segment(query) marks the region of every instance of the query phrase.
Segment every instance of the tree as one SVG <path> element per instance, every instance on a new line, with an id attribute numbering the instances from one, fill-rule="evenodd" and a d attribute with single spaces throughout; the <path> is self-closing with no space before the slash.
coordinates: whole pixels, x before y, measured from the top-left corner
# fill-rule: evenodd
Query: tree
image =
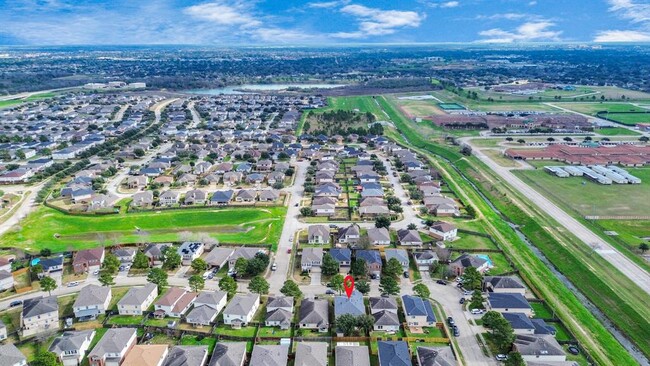
<path id="1" fill-rule="evenodd" d="M 132 266 L 137 269 L 146 269 L 150 267 L 150 263 L 149 259 L 143 252 L 139 251 L 137 251 L 134 258 Z"/>
<path id="2" fill-rule="evenodd" d="M 525 366 L 526 364 L 522 356 L 519 352 L 513 352 L 509 353 L 508 358 L 505 362 L 504 366 Z"/>
<path id="3" fill-rule="evenodd" d="M 313 211 L 311 207 L 302 207 L 300 210 L 301 215 L 305 217 L 313 216 Z"/>
<path id="4" fill-rule="evenodd" d="M 410 223 L 407 227 L 408 230 L 417 230 L 417 225 L 414 223 Z"/>
<path id="5" fill-rule="evenodd" d="M 472 295 L 469 306 L 470 309 L 480 309 L 484 308 L 483 302 L 484 300 L 483 296 L 480 290 L 475 290 Z"/>
<path id="6" fill-rule="evenodd" d="M 498 349 L 502 352 L 506 352 L 511 346 L 515 338 L 515 335 L 512 327 L 509 321 L 502 317 L 493 324 L 492 329 L 493 338 L 496 345 Z"/>
<path id="7" fill-rule="evenodd" d="M 486 328 L 491 329 L 498 319 L 502 317 L 502 316 L 499 312 L 493 311 L 489 311 L 484 314 L 482 318 L 483 324 Z"/>
<path id="8" fill-rule="evenodd" d="M 48 257 L 51 256 L 52 252 L 49 248 L 44 248 L 40 250 L 40 256 L 44 257 Z"/>
<path id="9" fill-rule="evenodd" d="M 339 263 L 328 253 L 326 253 L 323 257 L 321 268 L 322 275 L 323 274 L 327 276 L 332 276 L 338 273 L 339 273 Z"/>
<path id="10" fill-rule="evenodd" d="M 260 295 L 269 293 L 269 283 L 262 277 L 258 275 L 258 276 L 253 277 L 249 283 L 248 288 L 251 292 L 260 294 Z"/>
<path id="11" fill-rule="evenodd" d="M 44 276 L 40 281 L 41 290 L 46 291 L 47 291 L 50 296 L 51 296 L 51 291 L 55 290 L 57 288 L 57 284 L 55 280 L 48 276 Z"/>
<path id="12" fill-rule="evenodd" d="M 361 331 L 365 334 L 368 334 L 373 330 L 374 326 L 374 316 L 365 314 L 358 317 L 357 318 L 357 323 L 356 325 L 360 331 Z"/>
<path id="13" fill-rule="evenodd" d="M 98 280 L 102 285 L 103 286 L 109 287 L 115 285 L 114 276 L 114 274 L 109 271 L 105 269 L 104 269 L 100 271 L 100 272 Z"/>
<path id="14" fill-rule="evenodd" d="M 340 274 L 335 274 L 330 280 L 330 287 L 334 290 L 341 294 L 344 289 L 344 277 Z"/>
<path id="15" fill-rule="evenodd" d="M 283 295 L 288 296 L 295 297 L 293 298 L 297 299 L 303 296 L 302 292 L 296 283 L 292 280 L 286 280 L 283 285 L 280 291 Z"/>
<path id="16" fill-rule="evenodd" d="M 365 260 L 361 259 L 357 259 L 352 263 L 350 273 L 357 278 L 363 278 L 367 277 L 368 271 L 367 265 Z"/>
<path id="17" fill-rule="evenodd" d="M 470 267 L 466 268 L 461 278 L 462 279 L 463 287 L 469 290 L 478 290 L 482 288 L 483 278 L 482 274 L 474 267 Z"/>
<path id="18" fill-rule="evenodd" d="M 430 291 L 428 287 L 422 283 L 419 283 L 413 287 L 413 292 L 419 296 L 420 297 L 426 299 L 430 297 Z"/>
<path id="19" fill-rule="evenodd" d="M 244 258 L 241 257 L 236 260 L 234 268 L 236 273 L 242 276 L 245 274 L 248 266 L 248 262 L 249 261 Z"/>
<path id="20" fill-rule="evenodd" d="M 270 260 L 268 255 L 260 252 L 255 255 L 255 257 L 250 260 L 248 260 L 246 270 L 246 275 L 252 277 L 259 275 L 265 271 L 269 264 Z"/>
<path id="21" fill-rule="evenodd" d="M 362 293 L 363 295 L 367 295 L 370 291 L 370 284 L 366 281 L 362 280 L 355 283 L 355 289 Z"/>
<path id="22" fill-rule="evenodd" d="M 352 335 L 357 325 L 357 321 L 356 317 L 350 314 L 344 314 L 336 318 L 336 325 L 337 329 L 341 331 L 346 337 Z"/>
<path id="23" fill-rule="evenodd" d="M 375 220 L 375 227 L 378 228 L 389 228 L 391 223 L 390 218 L 387 216 L 385 216 L 381 215 L 383 216 L 378 216 Z"/>
<path id="24" fill-rule="evenodd" d="M 159 268 L 152 268 L 149 272 L 147 277 L 147 281 L 154 284 L 158 285 L 158 291 L 160 292 L 167 286 L 168 282 L 168 275 L 163 269 Z"/>
<path id="25" fill-rule="evenodd" d="M 58 360 L 55 354 L 51 352 L 49 352 L 43 351 L 38 354 L 33 361 L 29 363 L 30 365 L 35 366 L 58 366 L 59 364 Z"/>
<path id="26" fill-rule="evenodd" d="M 219 289 L 223 291 L 227 292 L 228 296 L 229 299 L 233 297 L 236 293 L 237 291 L 237 284 L 235 280 L 231 277 L 229 276 L 224 276 L 219 282 Z"/>
<path id="27" fill-rule="evenodd" d="M 198 273 L 206 271 L 208 268 L 208 264 L 204 259 L 200 258 L 195 258 L 191 263 L 191 267 L 194 271 L 194 272 Z"/>
<path id="28" fill-rule="evenodd" d="M 205 287 L 205 279 L 200 275 L 196 274 L 191 276 L 188 280 L 189 286 L 192 290 L 192 291 L 197 292 L 201 290 Z"/>
<path id="29" fill-rule="evenodd" d="M 162 267 L 166 270 L 174 270 L 178 268 L 181 264 L 181 257 L 176 250 L 172 247 L 166 247 L 163 254 L 163 263 Z"/>
<path id="30" fill-rule="evenodd" d="M 112 253 L 107 253 L 105 256 L 103 264 L 103 268 L 113 274 L 116 274 L 121 264 L 120 260 Z"/>
<path id="31" fill-rule="evenodd" d="M 41 264 L 38 264 L 31 266 L 30 271 L 32 278 L 32 279 L 36 279 L 40 273 L 43 273 L 43 268 Z"/>
<path id="32" fill-rule="evenodd" d="M 380 280 L 380 283 L 379 287 L 382 294 L 395 295 L 399 293 L 400 289 L 396 279 L 394 277 L 388 276 L 382 276 Z"/>
<path id="33" fill-rule="evenodd" d="M 400 277 L 398 276 L 403 272 L 403 268 L 399 261 L 395 258 L 391 258 L 386 264 L 383 268 L 383 277 L 388 276 L 390 276 L 396 279 Z"/>
<path id="34" fill-rule="evenodd" d="M 638 247 L 641 252 L 644 253 L 650 249 L 650 247 L 647 242 L 646 244 L 645 242 L 639 245 L 639 247 Z"/>

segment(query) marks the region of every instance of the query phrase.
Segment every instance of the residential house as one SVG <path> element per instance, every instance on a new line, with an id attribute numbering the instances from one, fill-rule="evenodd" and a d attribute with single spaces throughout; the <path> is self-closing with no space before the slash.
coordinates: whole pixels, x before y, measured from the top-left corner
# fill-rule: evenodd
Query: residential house
<path id="1" fill-rule="evenodd" d="M 404 341 L 380 341 L 377 343 L 378 349 L 379 366 L 411 366 L 412 364 L 408 344 Z"/>
<path id="2" fill-rule="evenodd" d="M 57 257 L 47 258 L 42 258 L 38 261 L 32 261 L 32 266 L 36 264 L 40 264 L 43 270 L 43 272 L 39 274 L 39 278 L 41 278 L 52 273 L 59 272 L 63 270 L 63 265 L 64 259 L 62 255 Z"/>
<path id="3" fill-rule="evenodd" d="M 168 345 L 154 344 L 147 344 L 145 345 L 135 345 L 126 355 L 121 365 L 122 366 L 162 366 L 169 351 Z"/>
<path id="4" fill-rule="evenodd" d="M 327 350 L 329 345 L 325 342 L 296 342 L 296 346 L 294 366 L 328 366 L 328 357 Z"/>
<path id="5" fill-rule="evenodd" d="M 104 259 L 104 247 L 100 247 L 96 248 L 77 251 L 74 257 L 72 264 L 74 271 L 76 274 L 89 272 L 93 272 L 99 270 Z"/>
<path id="6" fill-rule="evenodd" d="M 365 305 L 363 299 L 363 295 L 357 290 L 353 290 L 349 299 L 346 295 L 342 296 L 335 296 L 334 301 L 334 308 L 335 320 L 342 315 L 347 314 L 355 316 L 360 316 L 366 314 L 365 309 Z"/>
<path id="7" fill-rule="evenodd" d="M 371 366 L 370 362 L 369 351 L 367 346 L 359 346 L 337 345 L 335 349 L 335 366 L 348 366 L 352 365 L 357 366 Z"/>
<path id="8" fill-rule="evenodd" d="M 180 192 L 174 191 L 169 190 L 164 192 L 159 196 L 159 204 L 162 206 L 171 206 L 179 203 L 180 196 Z"/>
<path id="9" fill-rule="evenodd" d="M 133 207 L 148 208 L 152 206 L 153 206 L 154 200 L 153 192 L 151 191 L 143 191 L 145 192 L 140 192 L 136 193 L 132 196 L 132 200 L 131 205 Z"/>
<path id="10" fill-rule="evenodd" d="M 343 244 L 354 244 L 359 241 L 360 237 L 360 228 L 358 224 L 351 224 L 350 226 L 343 228 L 339 228 L 337 238 L 338 236 L 337 242 Z"/>
<path id="11" fill-rule="evenodd" d="M 204 259 L 210 267 L 217 269 L 221 268 L 228 263 L 228 260 L 234 252 L 234 249 L 227 247 L 215 247 L 206 255 Z"/>
<path id="12" fill-rule="evenodd" d="M 0 270 L 0 291 L 11 289 L 14 287 L 14 279 L 13 274 L 9 271 L 4 270 Z"/>
<path id="13" fill-rule="evenodd" d="M 515 340 L 513 343 L 513 351 L 520 353 L 525 362 L 530 362 L 549 363 L 566 361 L 566 355 L 562 347 L 552 335 L 516 335 Z"/>
<path id="14" fill-rule="evenodd" d="M 381 274 L 382 266 L 382 262 L 380 252 L 376 250 L 356 250 L 356 260 L 362 260 L 366 263 L 369 273 L 378 276 Z"/>
<path id="15" fill-rule="evenodd" d="M 519 293 L 488 293 L 487 299 L 488 309 L 502 313 L 514 312 L 525 313 L 528 317 L 533 317 L 533 310 L 529 303 L 523 295 Z"/>
<path id="16" fill-rule="evenodd" d="M 259 194 L 258 198 L 260 202 L 273 202 L 279 199 L 280 195 L 278 191 L 274 189 L 266 189 L 260 191 Z"/>
<path id="17" fill-rule="evenodd" d="M 294 301 L 293 297 L 279 296 L 274 297 L 269 297 L 266 308 L 266 317 L 265 322 L 266 326 L 278 326 L 282 329 L 289 329 L 293 318 L 293 311 Z"/>
<path id="18" fill-rule="evenodd" d="M 204 191 L 199 189 L 189 190 L 185 195 L 184 202 L 187 205 L 202 205 L 206 203 L 207 199 L 207 192 Z"/>
<path id="19" fill-rule="evenodd" d="M 192 261 L 200 257 L 203 253 L 205 249 L 205 245 L 201 242 L 183 242 L 179 248 L 177 253 L 181 256 L 182 264 L 186 266 L 190 265 Z"/>
<path id="20" fill-rule="evenodd" d="M 312 209 L 315 215 L 318 216 L 333 216 L 335 213 L 335 205 L 333 204 L 323 204 L 319 205 L 313 204 Z"/>
<path id="21" fill-rule="evenodd" d="M 229 268 L 234 268 L 237 259 L 242 258 L 249 260 L 255 257 L 259 252 L 265 252 L 264 249 L 251 247 L 240 247 L 235 249 L 231 256 L 230 256 L 228 260 Z"/>
<path id="22" fill-rule="evenodd" d="M 507 313 L 502 313 L 502 315 L 511 325 L 515 334 L 536 334 L 541 335 L 548 334 L 555 335 L 556 329 L 548 324 L 542 319 L 530 319 L 525 313 L 511 312 Z"/>
<path id="23" fill-rule="evenodd" d="M 88 202 L 87 211 L 95 211 L 103 209 L 112 208 L 118 200 L 120 198 L 111 194 L 94 194 Z"/>
<path id="24" fill-rule="evenodd" d="M 214 349 L 208 366 L 244 366 L 246 359 L 246 349 L 247 345 L 246 342 L 218 342 Z"/>
<path id="25" fill-rule="evenodd" d="M 246 202 L 250 203 L 255 201 L 257 197 L 257 191 L 252 189 L 243 189 L 238 191 L 235 197 L 235 201 L 238 202 Z"/>
<path id="26" fill-rule="evenodd" d="M 237 328 L 247 325 L 253 318 L 260 305 L 260 298 L 259 294 L 254 294 L 251 293 L 247 294 L 236 294 L 223 311 L 223 318 L 224 324 L 230 325 Z"/>
<path id="27" fill-rule="evenodd" d="M 177 287 L 170 287 L 167 292 L 154 303 L 154 315 L 161 317 L 167 316 L 177 318 L 179 318 L 187 312 L 192 305 L 197 296 L 197 293 L 187 291 Z"/>
<path id="28" fill-rule="evenodd" d="M 416 351 L 419 366 L 456 366 L 457 362 L 451 347 L 429 347 L 419 346 Z"/>
<path id="29" fill-rule="evenodd" d="M 289 345 L 265 345 L 257 344 L 253 346 L 253 351 L 251 355 L 250 365 L 279 366 L 286 366 L 288 362 Z"/>
<path id="30" fill-rule="evenodd" d="M 513 276 L 485 276 L 483 284 L 483 290 L 487 292 L 502 293 L 518 293 L 525 297 L 526 292 L 526 288 L 519 279 Z"/>
<path id="31" fill-rule="evenodd" d="M 149 283 L 142 287 L 134 287 L 130 288 L 123 298 L 118 301 L 118 311 L 120 315 L 142 315 L 150 306 L 158 295 L 158 289 L 156 285 L 151 283 Z"/>
<path id="32" fill-rule="evenodd" d="M 131 248 L 115 248 L 117 249 L 113 249 L 112 253 L 119 259 L 121 263 L 130 263 L 134 260 L 137 249 Z"/>
<path id="33" fill-rule="evenodd" d="M 2 366 L 28 366 L 27 359 L 19 349 L 12 343 L 5 344 L 0 344 L 0 355 L 2 355 Z"/>
<path id="34" fill-rule="evenodd" d="M 137 343 L 137 334 L 135 328 L 109 328 L 104 335 L 90 352 L 88 358 L 90 366 L 120 366 L 125 356 Z"/>
<path id="35" fill-rule="evenodd" d="M 457 227 L 453 224 L 442 221 L 435 221 L 429 228 L 429 234 L 436 239 L 446 241 L 450 241 L 454 240 L 457 236 Z"/>
<path id="36" fill-rule="evenodd" d="M 370 243 L 373 245 L 381 246 L 390 245 L 391 240 L 390 235 L 388 229 L 381 227 L 383 228 L 368 228 L 367 233 Z"/>
<path id="37" fill-rule="evenodd" d="M 162 366 L 201 366 L 205 365 L 208 359 L 208 346 L 171 346 Z"/>
<path id="38" fill-rule="evenodd" d="M 330 231 L 328 225 L 310 225 L 308 228 L 308 244 L 329 244 L 330 240 Z"/>
<path id="39" fill-rule="evenodd" d="M 329 302 L 324 299 L 306 299 L 301 302 L 299 313 L 299 327 L 303 329 L 315 329 L 321 332 L 327 332 L 329 328 Z"/>
<path id="40" fill-rule="evenodd" d="M 59 306 L 56 296 L 41 297 L 28 299 L 24 300 L 20 320 L 22 333 L 22 337 L 28 337 L 36 334 L 55 331 L 59 329 Z"/>
<path id="41" fill-rule="evenodd" d="M 414 252 L 413 254 L 417 267 L 419 271 L 429 271 L 432 265 L 440 260 L 439 259 L 437 253 L 431 250 L 426 250 L 419 252 Z"/>
<path id="42" fill-rule="evenodd" d="M 386 262 L 394 258 L 400 263 L 404 271 L 408 271 L 409 267 L 409 259 L 407 251 L 403 249 L 385 249 L 384 253 Z"/>
<path id="43" fill-rule="evenodd" d="M 352 257 L 352 253 L 350 249 L 346 248 L 334 248 L 329 251 L 330 256 L 339 263 L 339 268 L 340 272 L 344 272 L 345 273 L 349 272 L 351 265 Z"/>
<path id="44" fill-rule="evenodd" d="M 425 197 L 423 201 L 429 212 L 435 215 L 440 217 L 445 216 L 456 216 L 460 215 L 458 204 L 452 199 L 447 197 L 441 196 L 435 196 L 433 197 Z"/>
<path id="45" fill-rule="evenodd" d="M 227 293 L 223 291 L 217 291 L 213 292 L 200 292 L 194 302 L 194 306 L 190 312 L 186 315 L 186 322 L 197 327 L 206 326 L 210 325 L 225 306 L 227 302 Z"/>
<path id="46" fill-rule="evenodd" d="M 422 246 L 423 242 L 418 231 L 416 230 L 402 229 L 397 231 L 397 235 L 398 239 L 400 245 L 409 246 Z"/>
<path id="47" fill-rule="evenodd" d="M 6 340 L 8 335 L 7 332 L 7 328 L 3 321 L 1 319 L 0 321 L 0 341 Z"/>
<path id="48" fill-rule="evenodd" d="M 301 256 L 301 267 L 303 272 L 310 272 L 316 266 L 319 270 L 322 263 L 323 253 L 323 248 L 303 248 Z"/>
<path id="49" fill-rule="evenodd" d="M 105 313 L 109 306 L 112 296 L 110 287 L 101 286 L 90 284 L 83 287 L 73 305 L 73 311 L 76 318 L 87 320 L 95 319 L 100 315 Z"/>
<path id="50" fill-rule="evenodd" d="M 423 326 L 433 326 L 436 322 L 436 320 L 431 303 L 426 299 L 415 296 L 407 295 L 402 295 L 402 305 L 406 320 L 408 326 L 422 327 Z"/>
<path id="51" fill-rule="evenodd" d="M 213 205 L 227 205 L 232 199 L 234 194 L 234 190 L 225 190 L 221 191 L 215 191 L 212 196 L 210 200 L 210 204 Z"/>
<path id="52" fill-rule="evenodd" d="M 489 262 L 484 258 L 473 255 L 467 254 L 463 254 L 449 263 L 449 269 L 454 275 L 458 276 L 462 276 L 466 268 L 473 267 L 477 269 L 481 273 L 483 273 L 489 269 Z"/>
<path id="53" fill-rule="evenodd" d="M 162 264 L 163 258 L 163 253 L 166 248 L 171 247 L 171 243 L 167 244 L 168 243 L 151 243 L 145 248 L 143 253 L 150 259 L 151 265 L 158 265 Z"/>
<path id="54" fill-rule="evenodd" d="M 375 318 L 374 326 L 374 330 L 381 331 L 395 332 L 399 330 L 400 324 L 398 316 L 398 304 L 394 298 L 381 296 L 382 297 L 370 297 L 369 301 L 371 314 Z"/>
<path id="55" fill-rule="evenodd" d="M 129 176 L 126 181 L 126 184 L 129 189 L 141 189 L 145 188 L 148 182 L 148 177 L 144 175 L 137 175 L 133 176 Z"/>
<path id="56" fill-rule="evenodd" d="M 53 343 L 49 346 L 49 351 L 55 354 L 60 363 L 61 363 L 65 366 L 79 366 L 82 362 L 86 353 L 89 349 L 91 343 L 96 334 L 95 330 L 91 329 L 92 330 L 74 331 L 66 331 L 60 336 L 54 339 Z"/>

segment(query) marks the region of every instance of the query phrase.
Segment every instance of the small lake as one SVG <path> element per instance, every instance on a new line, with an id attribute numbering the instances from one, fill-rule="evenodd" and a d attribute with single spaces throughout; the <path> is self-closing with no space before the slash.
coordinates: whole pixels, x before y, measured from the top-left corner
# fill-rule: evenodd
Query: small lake
<path id="1" fill-rule="evenodd" d="M 231 94 L 249 94 L 257 92 L 274 91 L 282 91 L 290 88 L 309 89 L 332 89 L 347 86 L 340 84 L 246 84 L 242 85 L 237 85 L 211 89 L 201 89 L 187 90 L 184 92 L 195 94 L 208 95 Z"/>

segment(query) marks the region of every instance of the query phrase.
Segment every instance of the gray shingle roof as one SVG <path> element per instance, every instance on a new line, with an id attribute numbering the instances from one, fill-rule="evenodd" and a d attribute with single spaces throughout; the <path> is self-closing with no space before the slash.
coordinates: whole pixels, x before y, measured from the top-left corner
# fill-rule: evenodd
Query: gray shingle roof
<path id="1" fill-rule="evenodd" d="M 397 326 L 400 324 L 399 319 L 397 314 L 386 310 L 381 311 L 377 312 L 372 315 L 375 320 L 374 324 L 384 326 Z"/>
<path id="2" fill-rule="evenodd" d="M 287 345 L 258 345 L 260 344 L 254 346 L 250 362 L 251 365 L 260 366 L 280 366 L 287 365 L 288 357 L 288 352 L 289 350 Z"/>
<path id="3" fill-rule="evenodd" d="M 503 309 L 531 309 L 530 305 L 524 296 L 518 293 L 488 293 L 488 301 L 492 308 Z"/>
<path id="4" fill-rule="evenodd" d="M 16 364 L 21 363 L 22 360 L 26 362 L 26 358 L 14 344 L 8 343 L 9 344 L 0 345 L 0 355 L 3 357 L 0 357 L 0 366 L 12 366 Z"/>
<path id="5" fill-rule="evenodd" d="M 349 298 L 346 296 L 337 296 L 334 298 L 334 302 L 335 318 L 345 314 L 350 314 L 354 316 L 359 316 L 365 314 L 365 306 L 363 300 L 363 296 L 358 290 L 354 290 Z"/>
<path id="6" fill-rule="evenodd" d="M 241 366 L 242 362 L 246 355 L 246 342 L 220 342 L 216 344 L 208 366 Z"/>
<path id="7" fill-rule="evenodd" d="M 335 354 L 336 366 L 348 366 L 352 365 L 357 366 L 370 366 L 369 351 L 367 346 L 337 346 L 335 350 Z"/>
<path id="8" fill-rule="evenodd" d="M 91 306 L 103 304 L 110 295 L 111 291 L 109 287 L 95 285 L 91 284 L 86 286 L 82 288 L 77 298 L 74 303 L 73 307 L 78 307 Z"/>
<path id="9" fill-rule="evenodd" d="M 86 340 L 92 339 L 94 330 L 86 330 L 84 331 L 67 331 L 63 333 L 60 337 L 55 338 L 49 349 L 49 351 L 54 353 L 58 355 L 66 351 L 70 351 L 74 350 L 79 351 L 81 347 Z"/>
<path id="10" fill-rule="evenodd" d="M 298 342 L 296 348 L 295 359 L 294 366 L 327 366 L 328 363 L 327 354 L 328 343 L 324 342 Z"/>
<path id="11" fill-rule="evenodd" d="M 244 316 L 248 314 L 250 310 L 259 300 L 259 294 L 245 294 L 247 295 L 240 294 L 236 294 L 230 302 L 226 307 L 224 311 L 225 314 L 231 314 L 235 315 Z"/>
<path id="12" fill-rule="evenodd" d="M 378 344 L 378 353 L 380 366 L 411 366 L 412 364 L 410 359 L 410 355 L 407 343 L 403 341 L 380 341 Z"/>
<path id="13" fill-rule="evenodd" d="M 23 317 L 28 318 L 49 313 L 54 311 L 58 311 L 59 308 L 57 298 L 56 296 L 50 296 L 48 297 L 42 297 L 38 298 L 28 299 L 23 302 L 23 308 L 22 313 Z"/>
<path id="14" fill-rule="evenodd" d="M 112 328 L 107 330 L 107 331 L 89 354 L 90 357 L 94 355 L 101 358 L 108 353 L 119 353 L 127 346 L 128 342 L 136 332 L 136 328 Z"/>
<path id="15" fill-rule="evenodd" d="M 513 344 L 517 351 L 524 356 L 530 355 L 531 356 L 554 356 L 565 355 L 562 347 L 552 335 L 517 335 Z"/>
<path id="16" fill-rule="evenodd" d="M 128 292 L 124 296 L 118 303 L 118 305 L 132 305 L 139 306 L 144 303 L 147 298 L 153 291 L 157 290 L 157 285 L 149 283 L 143 287 L 136 287 L 130 288 Z"/>
<path id="17" fill-rule="evenodd" d="M 299 313 L 299 322 L 305 324 L 316 324 L 320 326 L 329 324 L 329 305 L 327 300 L 318 299 L 320 300 L 305 299 L 301 303 Z"/>
<path id="18" fill-rule="evenodd" d="M 170 350 L 162 366 L 203 366 L 204 362 L 207 357 L 208 351 L 208 346 L 173 346 Z"/>
<path id="19" fill-rule="evenodd" d="M 386 297 L 382 296 L 383 297 L 370 297 L 369 301 L 371 310 L 374 311 L 385 310 L 389 310 L 394 312 L 398 312 L 398 307 L 397 302 L 394 298 L 390 297 Z"/>
<path id="20" fill-rule="evenodd" d="M 407 295 L 402 295 L 402 301 L 405 309 L 406 315 L 411 316 L 422 316 L 426 315 L 429 322 L 435 322 L 436 320 L 431 304 L 428 300 L 424 300 L 420 297 Z"/>
<path id="21" fill-rule="evenodd" d="M 417 347 L 417 351 L 418 359 L 420 366 L 456 366 L 457 364 L 454 358 L 453 353 L 450 347 Z"/>

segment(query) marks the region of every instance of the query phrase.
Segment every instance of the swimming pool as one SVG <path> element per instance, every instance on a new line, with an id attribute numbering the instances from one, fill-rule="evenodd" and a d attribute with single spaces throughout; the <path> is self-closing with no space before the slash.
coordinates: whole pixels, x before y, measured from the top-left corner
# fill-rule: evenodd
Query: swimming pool
<path id="1" fill-rule="evenodd" d="M 478 254 L 475 256 L 483 259 L 487 261 L 489 267 L 494 267 L 494 266 L 489 256 L 484 254 Z"/>

